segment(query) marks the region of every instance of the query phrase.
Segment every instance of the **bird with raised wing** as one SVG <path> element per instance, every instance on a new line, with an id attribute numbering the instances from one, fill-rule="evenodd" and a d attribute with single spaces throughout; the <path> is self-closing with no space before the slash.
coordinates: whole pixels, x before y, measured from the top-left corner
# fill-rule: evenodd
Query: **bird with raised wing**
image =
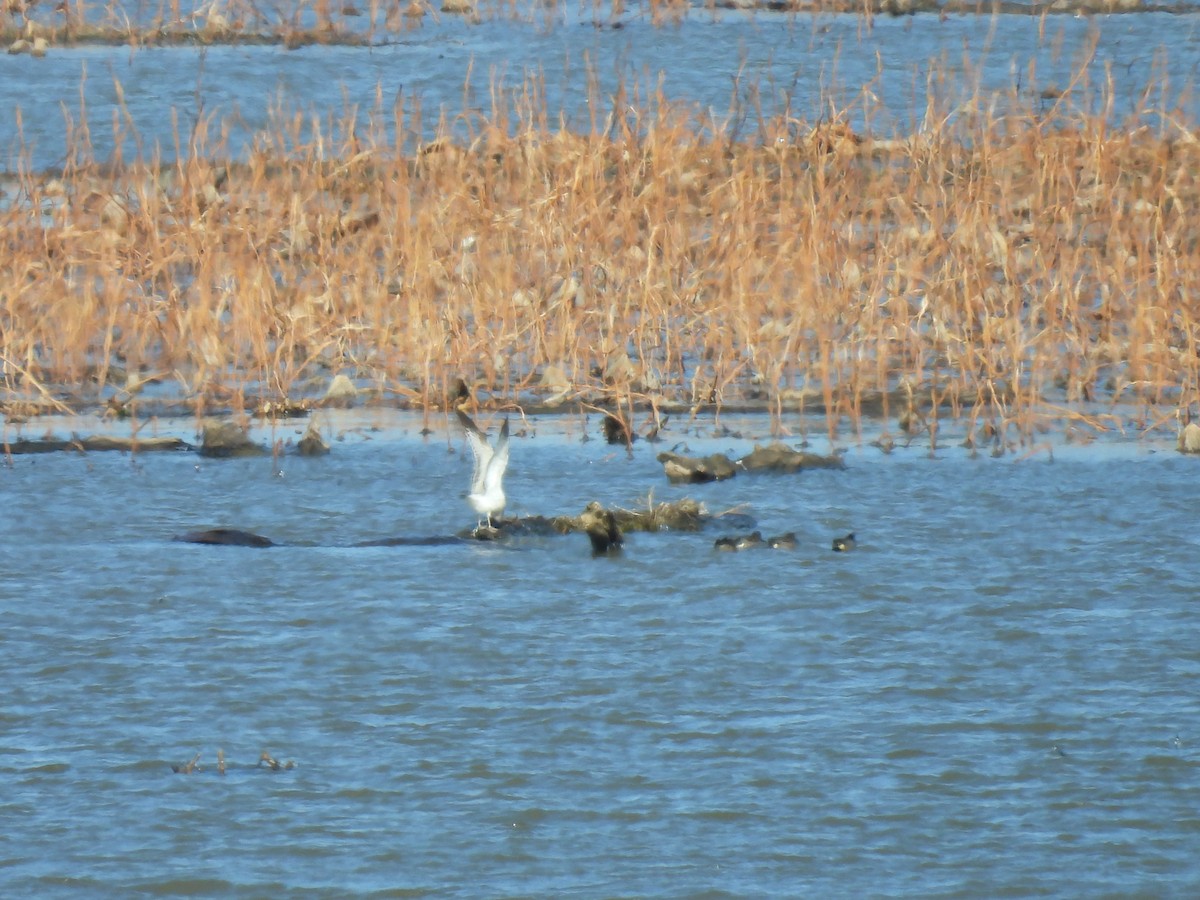
<path id="1" fill-rule="evenodd" d="M 509 458 L 509 420 L 505 419 L 494 447 L 490 445 L 484 434 L 464 411 L 457 410 L 457 415 L 474 455 L 475 463 L 470 489 L 466 497 L 478 514 L 485 517 L 489 528 L 493 528 L 492 516 L 502 514 L 506 501 L 502 482 Z M 479 527 L 484 523 L 480 520 Z"/>

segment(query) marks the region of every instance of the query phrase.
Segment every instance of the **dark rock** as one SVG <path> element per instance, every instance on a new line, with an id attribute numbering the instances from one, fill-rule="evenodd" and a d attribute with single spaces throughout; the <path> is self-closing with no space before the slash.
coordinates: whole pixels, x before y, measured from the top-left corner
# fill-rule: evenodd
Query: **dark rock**
<path id="1" fill-rule="evenodd" d="M 297 450 L 300 456 L 321 456 L 330 453 L 330 447 L 321 437 L 314 423 L 310 424 L 304 435 L 298 443 Z"/>

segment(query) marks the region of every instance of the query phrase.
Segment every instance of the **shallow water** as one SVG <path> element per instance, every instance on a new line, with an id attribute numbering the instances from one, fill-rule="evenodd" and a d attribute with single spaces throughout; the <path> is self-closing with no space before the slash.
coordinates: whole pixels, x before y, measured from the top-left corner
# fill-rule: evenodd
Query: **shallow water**
<path id="1" fill-rule="evenodd" d="M 347 412 L 322 420 L 335 441 L 329 457 L 245 460 L 203 460 L 191 454 L 24 456 L 0 471 L 6 538 L 0 546 L 0 670 L 9 696 L 0 713 L 1 894 L 36 897 L 161 895 L 320 896 L 741 895 L 1001 896 L 1194 895 L 1200 886 L 1194 859 L 1200 836 L 1200 661 L 1192 613 L 1197 545 L 1191 491 L 1197 464 L 1161 443 L 1112 442 L 1027 458 L 971 458 L 962 448 L 848 449 L 847 468 L 671 488 L 653 457 L 664 445 L 637 444 L 633 457 L 584 435 L 579 419 L 535 419 L 515 441 L 507 485 L 511 514 L 577 512 L 591 498 L 618 505 L 693 495 L 714 511 L 739 506 L 767 533 L 797 531 L 796 551 L 714 552 L 718 533 L 631 535 L 623 557 L 592 559 L 584 536 L 524 539 L 509 545 L 348 548 L 349 543 L 383 536 L 452 534 L 475 520 L 463 498 L 471 460 L 458 434 L 420 437 L 418 416 Z M 264 550 L 172 544 L 172 534 L 220 524 L 249 528 L 291 545 Z M 669 437 L 696 452 L 745 453 L 748 438 L 712 437 L 711 425 Z M 252 768 L 263 749 L 298 766 L 278 774 Z M 860 544 L 851 554 L 830 553 L 831 537 L 855 530 Z M 200 751 L 205 770 L 188 778 L 170 771 Z M 746 436 L 766 432 L 764 419 L 727 420 Z M 214 772 L 218 746 L 231 762 L 226 777 Z"/>
<path id="2" fill-rule="evenodd" d="M 1195 100 L 1187 91 L 1196 84 L 1200 16 L 1159 13 L 1097 17 L 951 16 L 876 17 L 870 27 L 859 16 L 797 16 L 694 11 L 678 26 L 656 28 L 638 9 L 629 11 L 620 30 L 593 28 L 591 12 L 572 8 L 472 26 L 455 17 L 428 18 L 421 28 L 377 48 L 307 47 L 292 51 L 279 47 L 53 48 L 45 59 L 0 54 L 0 132 L 0 171 L 17 172 L 24 151 L 33 170 L 61 167 L 67 159 L 66 127 L 87 123 L 95 160 L 107 161 L 118 145 L 112 124 L 119 119 L 121 157 L 172 160 L 198 120 L 208 121 L 209 154 L 240 159 L 255 134 L 279 134 L 281 122 L 298 111 L 320 122 L 327 146 L 340 146 L 329 130 L 348 108 L 358 108 L 360 137 L 373 110 L 382 130 L 391 135 L 397 105 L 411 118 L 419 105 L 426 133 L 432 133 L 443 110 L 453 126 L 461 113 L 491 113 L 491 79 L 519 96 L 529 75 L 541 79 L 549 118 L 583 131 L 603 127 L 618 83 L 643 110 L 660 84 L 666 99 L 701 111 L 740 138 L 756 139 L 758 109 L 767 117 L 785 111 L 812 123 L 827 117 L 831 100 L 855 127 L 883 137 L 921 129 L 930 99 L 935 100 L 934 118 L 959 115 L 959 104 L 976 93 L 1018 91 L 1027 105 L 1042 88 L 1076 89 L 1067 106 L 1101 111 L 1105 84 L 1111 79 L 1112 118 L 1122 120 L 1147 103 L 1195 118 Z M 590 68 L 600 89 L 601 109 L 592 109 L 587 91 Z"/>

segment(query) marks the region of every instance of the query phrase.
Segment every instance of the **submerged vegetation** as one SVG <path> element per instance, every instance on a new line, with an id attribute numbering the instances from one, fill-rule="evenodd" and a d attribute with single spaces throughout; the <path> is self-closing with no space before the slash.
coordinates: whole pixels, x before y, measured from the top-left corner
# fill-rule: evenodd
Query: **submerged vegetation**
<path id="1" fill-rule="evenodd" d="M 593 96 L 590 129 L 568 129 L 553 122 L 536 78 L 513 90 L 491 85 L 492 106 L 440 122 L 440 139 L 427 141 L 419 107 L 346 111 L 334 121 L 281 115 L 242 158 L 229 159 L 223 122 L 204 118 L 178 142 L 173 163 L 145 157 L 117 117 L 117 154 L 102 164 L 93 159 L 87 122 L 72 123 L 63 170 L 13 174 L 0 213 L 0 400 L 8 419 L 95 405 L 125 415 L 298 408 L 345 375 L 358 402 L 449 409 L 469 396 L 491 405 L 612 409 L 623 420 L 658 423 L 664 409 L 765 409 L 783 433 L 789 414 L 823 412 L 831 437 L 873 415 L 936 441 L 939 420 L 952 418 L 987 440 L 1023 440 L 1051 424 L 1083 437 L 1126 424 L 1113 410 L 1119 403 L 1144 430 L 1169 425 L 1200 400 L 1200 311 L 1193 286 L 1199 279 L 1200 147 L 1193 124 L 1175 110 L 1145 106 L 1123 125 L 1105 113 L 1113 84 L 1088 85 L 1083 77 L 1065 89 L 969 97 L 925 112 L 914 134 L 882 137 L 845 125 L 864 110 L 831 109 L 817 121 L 734 109 L 723 122 L 660 95 Z"/>

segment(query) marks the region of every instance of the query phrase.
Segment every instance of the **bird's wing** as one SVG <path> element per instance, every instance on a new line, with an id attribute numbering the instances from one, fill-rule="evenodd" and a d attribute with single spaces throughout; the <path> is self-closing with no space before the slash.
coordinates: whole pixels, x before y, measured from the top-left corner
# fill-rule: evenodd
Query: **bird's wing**
<path id="1" fill-rule="evenodd" d="M 493 459 L 493 450 L 488 444 L 483 434 L 470 417 L 461 411 L 456 410 L 459 420 L 463 427 L 475 459 L 475 466 L 471 486 L 471 493 L 483 493 L 486 474 Z"/>
<path id="2" fill-rule="evenodd" d="M 499 487 L 508 464 L 509 458 L 509 421 L 506 417 L 499 434 L 494 452 L 491 456 L 490 461 L 486 464 L 484 476 L 484 489 L 490 491 Z"/>

